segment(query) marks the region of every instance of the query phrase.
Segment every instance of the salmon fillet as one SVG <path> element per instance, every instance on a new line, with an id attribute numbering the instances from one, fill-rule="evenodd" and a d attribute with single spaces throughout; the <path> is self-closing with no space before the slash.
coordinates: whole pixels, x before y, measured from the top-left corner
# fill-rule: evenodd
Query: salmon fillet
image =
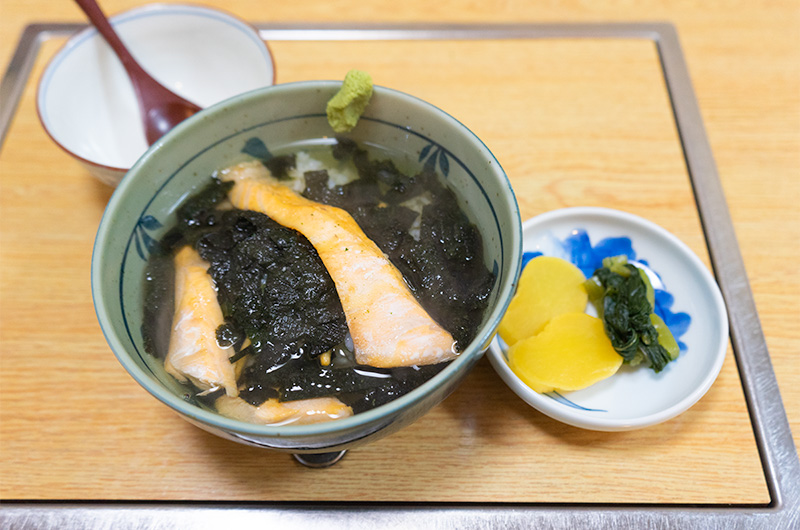
<path id="1" fill-rule="evenodd" d="M 187 246 L 179 250 L 174 258 L 175 268 L 175 307 L 168 351 L 164 364 L 166 371 L 181 382 L 189 380 L 202 390 L 214 390 L 218 388 L 224 388 L 227 395 L 234 397 L 238 395 L 236 379 L 238 366 L 230 362 L 229 357 L 235 353 L 233 348 L 222 349 L 216 342 L 216 330 L 224 321 L 213 280 L 208 273 L 208 265 L 193 248 Z"/>
<path id="2" fill-rule="evenodd" d="M 349 213 L 341 209 L 306 199 L 272 177 L 267 169 L 259 161 L 240 164 L 219 172 L 219 179 L 235 182 L 228 196 L 235 207 L 264 213 L 280 224 L 302 233 L 315 248 L 336 286 L 354 345 L 357 363 L 383 368 L 433 364 L 453 359 L 457 356 L 452 335 L 435 322 L 413 296 L 401 274 L 374 242 L 367 237 Z"/>
<path id="3" fill-rule="evenodd" d="M 302 400 L 280 402 L 276 399 L 268 399 L 259 406 L 255 406 L 238 397 L 232 397 L 225 395 L 218 398 L 215 402 L 216 409 L 223 415 L 246 422 L 265 425 L 308 424 L 332 420 L 352 416 L 353 412 L 351 408 L 334 397 L 324 397 Z"/>

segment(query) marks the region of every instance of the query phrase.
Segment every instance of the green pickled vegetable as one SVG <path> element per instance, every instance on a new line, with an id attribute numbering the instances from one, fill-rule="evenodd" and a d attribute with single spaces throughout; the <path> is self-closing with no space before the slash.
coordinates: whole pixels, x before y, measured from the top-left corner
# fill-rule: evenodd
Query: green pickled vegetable
<path id="1" fill-rule="evenodd" d="M 639 274 L 641 278 L 645 285 L 646 291 L 646 297 L 650 305 L 654 310 L 655 306 L 655 293 L 651 283 L 647 275 L 643 269 L 638 269 Z"/>
<path id="2" fill-rule="evenodd" d="M 655 372 L 660 372 L 668 362 L 677 358 L 679 351 L 677 343 L 666 325 L 654 312 L 654 290 L 644 271 L 627 262 L 626 255 L 603 259 L 603 268 L 597 269 L 592 277 L 584 283 L 590 300 L 597 310 L 599 316 L 603 321 L 605 330 L 613 346 L 627 364 L 636 365 L 646 361 Z"/>
<path id="3" fill-rule="evenodd" d="M 678 344 L 665 322 L 656 313 L 651 313 L 650 320 L 657 331 L 659 344 L 667 350 L 671 360 L 674 360 L 678 357 L 680 349 Z"/>

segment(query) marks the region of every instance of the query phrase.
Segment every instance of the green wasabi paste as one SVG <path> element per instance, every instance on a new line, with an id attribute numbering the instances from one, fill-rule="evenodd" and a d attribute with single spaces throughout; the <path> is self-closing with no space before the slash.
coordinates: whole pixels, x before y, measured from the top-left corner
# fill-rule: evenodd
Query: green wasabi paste
<path id="1" fill-rule="evenodd" d="M 329 101 L 327 105 L 327 116 L 330 125 L 336 133 L 349 132 L 355 127 L 369 102 L 373 91 L 373 84 L 370 74 L 354 69 L 347 73 L 341 88 Z"/>

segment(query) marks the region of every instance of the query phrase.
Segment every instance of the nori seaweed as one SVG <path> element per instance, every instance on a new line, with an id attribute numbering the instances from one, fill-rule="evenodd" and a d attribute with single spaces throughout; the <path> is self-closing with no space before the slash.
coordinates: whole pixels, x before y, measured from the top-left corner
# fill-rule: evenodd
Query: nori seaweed
<path id="1" fill-rule="evenodd" d="M 223 213 L 216 230 L 204 234 L 195 244 L 200 256 L 210 264 L 209 272 L 215 283 L 226 324 L 222 337 L 236 344 L 243 336 L 251 339 L 249 350 L 258 360 L 271 366 L 283 364 L 296 352 L 303 352 L 313 359 L 343 341 L 347 332 L 345 317 L 333 282 L 313 246 L 300 233 L 280 225 L 264 214 L 250 211 L 232 210 Z"/>
<path id="2" fill-rule="evenodd" d="M 358 412 L 389 402 L 413 389 L 443 369 L 448 363 L 427 366 L 381 369 L 347 363 L 322 367 L 317 356 L 343 344 L 347 328 L 335 287 L 314 248 L 302 234 L 277 224 L 264 214 L 234 209 L 219 209 L 231 185 L 212 178 L 208 185 L 177 208 L 178 224 L 160 240 L 148 264 L 144 334 L 147 351 L 163 359 L 168 345 L 172 306 L 172 253 L 182 245 L 191 244 L 210 265 L 209 271 L 217 286 L 225 323 L 216 331 L 219 343 L 235 347 L 236 357 L 250 356 L 239 380 L 240 396 L 255 406 L 270 398 L 293 400 L 335 395 Z M 352 159 L 360 178 L 347 184 L 329 188 L 327 170 L 306 172 L 306 198 L 346 209 L 402 273 L 412 291 L 429 314 L 455 337 L 458 349 L 462 349 L 476 336 L 495 277 L 483 263 L 480 233 L 459 208 L 455 196 L 430 168 L 415 175 L 405 175 L 390 160 L 371 161 L 366 151 L 350 140 L 339 139 L 332 152 L 339 160 Z M 408 233 L 418 214 L 400 204 L 427 192 L 434 201 L 423 209 L 419 241 Z M 270 157 L 271 171 L 282 175 L 295 164 L 294 156 Z"/>

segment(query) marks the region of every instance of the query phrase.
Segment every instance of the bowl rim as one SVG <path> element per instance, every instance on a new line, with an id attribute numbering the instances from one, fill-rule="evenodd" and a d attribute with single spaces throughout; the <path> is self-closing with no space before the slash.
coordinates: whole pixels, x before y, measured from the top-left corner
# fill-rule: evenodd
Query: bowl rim
<path id="1" fill-rule="evenodd" d="M 91 281 L 95 312 L 106 340 L 118 360 L 133 378 L 152 395 L 171 408 L 193 420 L 230 432 L 252 435 L 280 437 L 286 439 L 337 433 L 359 428 L 393 417 L 436 391 L 443 382 L 461 370 L 461 366 L 478 360 L 486 350 L 513 294 L 519 275 L 522 256 L 522 228 L 519 206 L 508 176 L 493 153 L 479 137 L 462 123 L 445 111 L 415 96 L 391 88 L 375 85 L 374 93 L 396 98 L 413 105 L 420 105 L 457 129 L 461 130 L 465 138 L 484 150 L 497 177 L 506 193 L 510 214 L 514 219 L 508 239 L 510 243 L 510 257 L 505 285 L 500 285 L 497 297 L 498 302 L 473 340 L 461 354 L 431 379 L 404 395 L 378 407 L 361 412 L 350 417 L 308 425 L 259 425 L 232 419 L 190 404 L 165 388 L 137 366 L 118 338 L 114 327 L 106 320 L 109 312 L 101 295 L 103 290 L 100 280 L 104 260 L 102 249 L 113 235 L 108 231 L 109 222 L 128 190 L 136 185 L 134 179 L 124 178 L 112 195 L 99 225 L 92 253 Z M 213 105 L 182 122 L 147 150 L 128 172 L 134 175 L 143 168 L 159 149 L 180 138 L 183 133 L 233 106 L 246 105 L 250 100 L 266 97 L 278 97 L 285 91 L 328 89 L 336 91 L 341 85 L 341 81 L 315 80 L 278 84 L 257 89 L 233 97 Z"/>
<path id="2" fill-rule="evenodd" d="M 71 36 L 48 61 L 37 83 L 35 106 L 38 119 L 47 136 L 63 151 L 86 165 L 123 174 L 127 173 L 130 168 L 97 162 L 77 153 L 68 147 L 52 133 L 47 123 L 44 100 L 47 84 L 57 70 L 60 63 L 76 48 L 91 39 L 100 36 L 96 28 L 90 24 Z M 153 3 L 134 7 L 108 17 L 110 23 L 115 26 L 143 16 L 149 16 L 163 14 L 214 14 L 228 20 L 241 29 L 243 33 L 252 34 L 263 47 L 265 58 L 270 62 L 272 74 L 271 86 L 275 84 L 277 77 L 276 65 L 272 51 L 267 41 L 261 39 L 259 30 L 251 23 L 226 10 L 201 4 L 191 3 Z"/>
<path id="3" fill-rule="evenodd" d="M 728 346 L 729 324 L 725 302 L 720 290 L 712 274 L 696 254 L 684 243 L 673 234 L 657 224 L 642 217 L 624 211 L 602 207 L 587 207 L 581 206 L 553 210 L 528 219 L 523 222 L 523 247 L 525 231 L 536 225 L 573 216 L 601 216 L 641 227 L 668 241 L 695 270 L 709 290 L 712 305 L 720 321 L 719 332 L 713 340 L 717 346 L 711 354 L 712 358 L 710 369 L 703 379 L 682 399 L 667 408 L 638 417 L 623 419 L 611 419 L 591 416 L 578 409 L 567 407 L 534 391 L 519 378 L 511 369 L 498 337 L 494 338 L 487 355 L 496 372 L 517 396 L 534 408 L 552 418 L 572 426 L 591 430 L 612 432 L 639 429 L 667 421 L 681 414 L 690 408 L 704 396 L 718 377 L 725 359 Z"/>

